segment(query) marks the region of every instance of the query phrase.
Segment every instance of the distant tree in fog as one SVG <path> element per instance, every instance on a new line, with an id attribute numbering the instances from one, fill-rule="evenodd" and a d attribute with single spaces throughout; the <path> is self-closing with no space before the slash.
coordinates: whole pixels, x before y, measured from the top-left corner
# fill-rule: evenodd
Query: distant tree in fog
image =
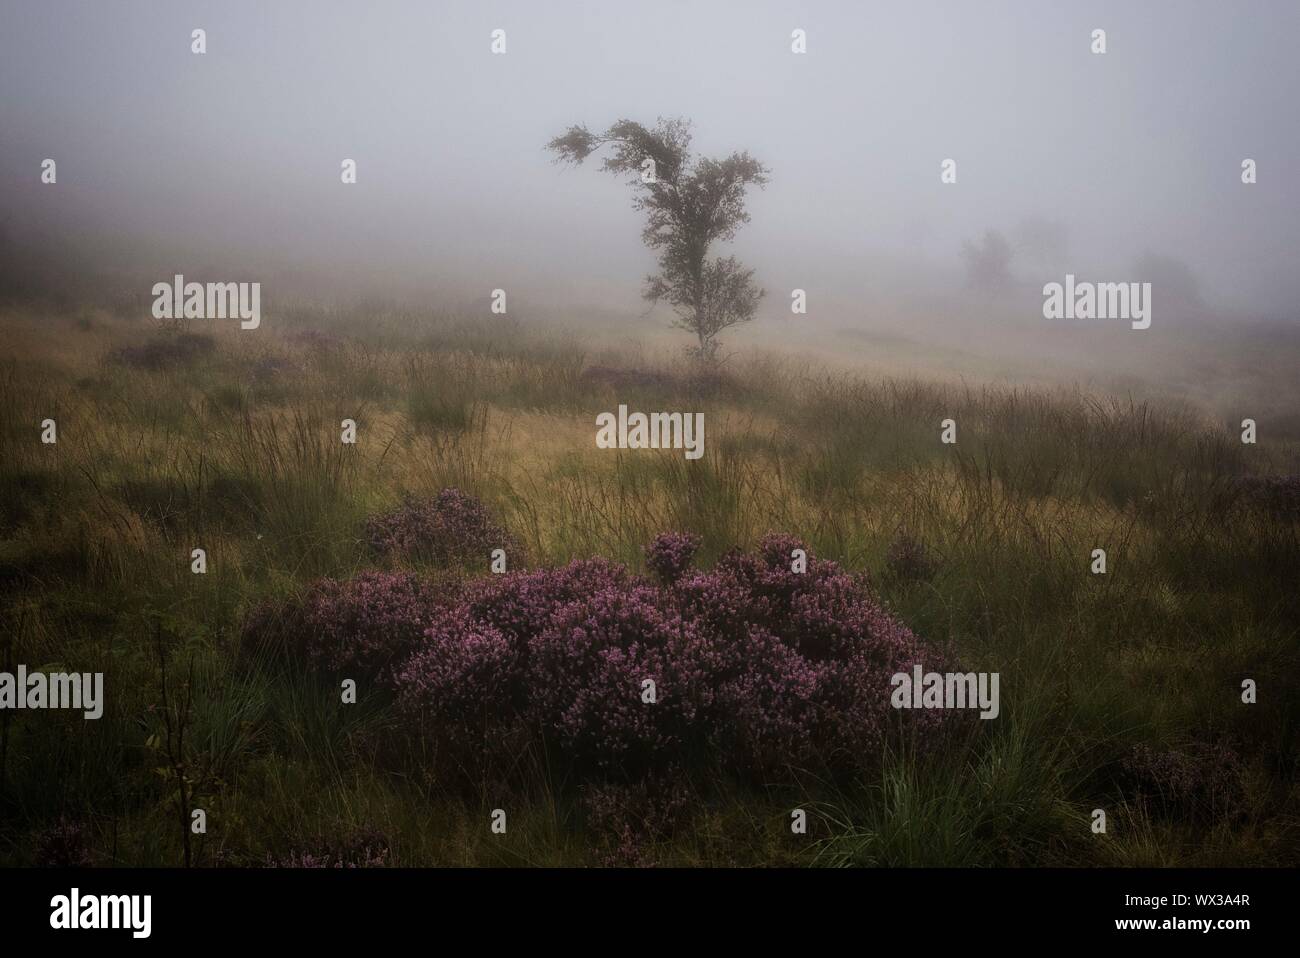
<path id="1" fill-rule="evenodd" d="M 1200 282 L 1193 270 L 1181 259 L 1152 252 L 1147 252 L 1138 258 L 1133 268 L 1132 280 L 1152 283 L 1152 299 L 1165 307 L 1181 310 L 1201 310 L 1205 305 Z"/>
<path id="2" fill-rule="evenodd" d="M 573 126 L 546 144 L 560 162 L 579 164 L 606 145 L 612 150 L 604 160 L 602 169 L 616 175 L 627 174 L 629 185 L 638 191 L 633 206 L 648 216 L 642 237 L 647 246 L 659 252 L 660 273 L 647 277 L 644 296 L 651 302 L 667 301 L 676 313 L 676 326 L 696 334 L 699 343 L 690 351 L 704 360 L 716 360 L 719 331 L 752 319 L 764 292 L 753 283 L 753 273 L 732 257 L 709 259 L 712 243 L 731 240 L 739 227 L 750 220 L 744 204 L 747 188 L 766 184 L 768 171 L 746 152 L 734 153 L 724 159 L 692 158 L 689 149 L 691 138 L 689 121 L 660 119 L 653 131 L 631 120 L 620 120 L 598 135 L 583 126 Z"/>
<path id="3" fill-rule="evenodd" d="M 1001 232 L 989 229 L 978 244 L 967 241 L 963 244 L 963 255 L 966 265 L 968 283 L 974 288 L 992 292 L 1005 290 L 1011 286 L 1010 265 L 1013 254 L 1012 246 Z"/>

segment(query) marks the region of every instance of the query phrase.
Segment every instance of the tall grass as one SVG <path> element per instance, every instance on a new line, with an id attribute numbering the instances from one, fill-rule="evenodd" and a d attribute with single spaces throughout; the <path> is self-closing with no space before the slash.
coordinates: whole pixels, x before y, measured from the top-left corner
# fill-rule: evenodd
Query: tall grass
<path id="1" fill-rule="evenodd" d="M 88 822 L 101 863 L 177 863 L 181 851 L 147 744 L 155 726 L 158 675 L 145 638 L 160 619 L 197 668 L 192 761 L 205 770 L 211 828 L 199 862 L 261 861 L 313 840 L 378 827 L 400 864 L 568 864 L 597 861 L 602 839 L 584 832 L 579 783 L 550 781 L 544 756 L 524 756 L 532 786 L 511 804 L 511 844 L 490 842 L 485 817 L 498 801 L 489 785 L 472 801 L 421 777 L 419 756 L 390 751 L 391 703 L 372 693 L 349 711 L 336 688 L 233 653 L 241 618 L 264 597 L 295 592 L 319 576 L 348 576 L 373 561 L 361 539 L 365 517 L 402 497 L 454 486 L 485 499 L 540 565 L 600 554 L 640 568 L 644 543 L 665 528 L 699 533 L 704 563 L 769 531 L 798 532 L 818 554 L 870 575 L 882 597 L 913 630 L 946 646 L 964 667 L 1002 673 L 1003 716 L 940 755 L 884 754 L 879 777 L 849 787 L 806 781 L 803 792 L 740 793 L 725 782 L 699 783 L 698 807 L 682 831 L 657 843 L 652 854 L 664 863 L 959 864 L 1294 862 L 1300 837 L 1294 809 L 1300 553 L 1297 526 L 1243 495 L 1240 477 L 1298 471 L 1300 444 L 1286 436 L 1245 447 L 1226 425 L 1195 408 L 1086 393 L 858 379 L 768 357 L 738 362 L 706 385 L 688 369 L 602 352 L 595 376 L 575 337 L 511 321 L 482 323 L 376 305 L 354 311 L 288 311 L 285 334 L 216 333 L 216 350 L 182 367 L 132 368 L 113 359 L 115 349 L 158 334 L 112 318 L 67 330 L 77 348 L 31 348 L 0 359 L 0 589 L 20 661 L 107 672 L 109 709 L 98 724 L 53 714 L 11 720 L 0 819 L 0 860 L 30 862 L 40 830 L 64 815 Z M 1130 799 L 1118 770 L 1133 744 L 1231 741 L 1249 768 L 1249 806 L 1239 821 L 1201 824 L 1160 818 Z M 596 450 L 592 416 L 617 406 L 705 412 L 705 456 L 689 462 L 680 450 Z M 883 574 L 889 545 L 904 531 L 923 543 L 936 572 L 920 582 Z M 815 810 L 815 834 L 795 845 L 783 826 L 794 801 Z M 30 318 L 4 319 L 26 344 L 45 342 Z M 1107 836 L 1091 835 L 1088 816 L 1098 806 L 1113 812 Z M 39 443 L 40 422 L 58 420 L 58 445 Z M 1241 679 L 1258 682 L 1259 704 L 1240 703 Z M 190 573 L 194 547 L 208 550 L 208 574 Z M 940 444 L 940 421 L 956 420 L 958 443 Z M 339 441 L 343 418 L 358 422 L 356 446 Z M 1090 574 L 1091 551 L 1106 549 L 1107 574 Z"/>

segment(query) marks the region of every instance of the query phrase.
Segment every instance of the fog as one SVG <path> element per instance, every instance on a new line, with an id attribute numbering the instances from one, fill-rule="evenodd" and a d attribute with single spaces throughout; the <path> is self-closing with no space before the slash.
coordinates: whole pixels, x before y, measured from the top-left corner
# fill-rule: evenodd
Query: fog
<path id="1" fill-rule="evenodd" d="M 597 168 L 556 166 L 543 144 L 575 122 L 600 130 L 619 118 L 690 117 L 696 152 L 713 157 L 747 149 L 771 170 L 769 186 L 750 195 L 751 220 L 728 249 L 757 270 L 767 322 L 789 309 L 791 289 L 807 289 L 810 323 L 865 328 L 940 291 L 963 290 L 963 246 L 996 229 L 1013 244 L 1011 309 L 1040 322 L 1041 286 L 1070 272 L 1101 281 L 1152 280 L 1134 272 L 1143 255 L 1193 276 L 1212 319 L 1295 320 L 1300 277 L 1292 262 L 1300 243 L 1300 123 L 1298 119 L 1300 5 L 1281 3 L 780 3 L 376 2 L 4 2 L 0 41 L 0 214 L 12 257 L 56 241 L 75 244 L 58 268 L 123 270 L 149 284 L 180 272 L 197 279 L 262 280 L 268 302 L 281 295 L 418 297 L 448 309 L 483 310 L 493 287 L 508 289 L 512 311 L 642 313 L 641 279 L 655 268 L 626 184 Z M 40 183 L 43 159 L 57 160 L 57 185 Z M 1242 159 L 1258 163 L 1258 184 L 1242 185 Z M 940 162 L 957 160 L 957 183 L 940 183 Z M 339 182 L 344 158 L 357 161 L 357 184 Z M 1090 52 L 1092 29 L 1106 29 L 1108 52 Z M 807 54 L 791 53 L 791 30 L 806 30 Z M 206 29 L 207 53 L 191 53 L 192 29 Z M 507 53 L 491 53 L 491 32 L 506 30 Z M 1175 320 L 1162 309 L 1157 277 L 1155 327 Z"/>

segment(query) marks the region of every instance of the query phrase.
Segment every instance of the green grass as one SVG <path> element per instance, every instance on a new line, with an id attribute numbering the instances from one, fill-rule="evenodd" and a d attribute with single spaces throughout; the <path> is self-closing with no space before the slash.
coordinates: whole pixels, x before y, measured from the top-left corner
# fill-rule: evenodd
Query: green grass
<path id="1" fill-rule="evenodd" d="M 115 365 L 110 351 L 157 333 L 119 319 L 2 317 L 25 345 L 0 360 L 0 589 L 10 661 L 108 673 L 108 709 L 99 723 L 57 713 L 8 715 L 0 801 L 0 863 L 31 863 L 39 833 L 64 816 L 88 824 L 100 864 L 178 864 L 182 855 L 174 783 L 159 752 L 161 677 L 153 637 L 164 635 L 174 696 L 192 673 L 194 702 L 182 764 L 210 820 L 196 862 L 259 862 L 370 827 L 387 835 L 395 864 L 594 864 L 607 860 L 608 840 L 588 829 L 578 782 L 556 780 L 543 755 L 521 755 L 520 784 L 465 794 L 429 777 L 420 744 L 381 697 L 343 708 L 336 687 L 234 654 L 241 619 L 258 601 L 373 565 L 362 538 L 365 517 L 401 498 L 453 485 L 483 498 L 541 564 L 600 554 L 639 567 L 647 539 L 665 528 L 700 533 L 703 563 L 770 530 L 800 533 L 818 554 L 870 574 L 882 598 L 915 631 L 947 647 L 965 667 L 1002 673 L 1003 715 L 932 755 L 898 748 L 880 757 L 879 774 L 851 784 L 822 782 L 805 769 L 792 785 L 754 791 L 723 781 L 694 782 L 693 810 L 675 834 L 655 838 L 648 855 L 662 864 L 963 865 L 1294 864 L 1300 857 L 1295 803 L 1300 547 L 1296 522 L 1260 512 L 1234 493 L 1236 476 L 1300 472 L 1300 442 L 1279 429 L 1253 447 L 1207 410 L 1082 392 L 864 379 L 764 357 L 734 361 L 722 382 L 701 390 L 685 369 L 610 350 L 586 358 L 578 337 L 543 327 L 398 311 L 299 310 L 286 314 L 286 328 L 318 328 L 344 340 L 318 350 L 267 328 L 257 334 L 218 331 L 216 351 L 184 367 L 148 371 Z M 1161 819 L 1126 796 L 1117 769 L 1133 745 L 1231 740 L 1248 768 L 1248 796 L 1237 818 L 1209 823 Z M 593 416 L 618 404 L 706 413 L 705 457 L 688 462 L 679 451 L 597 451 Z M 920 538 L 939 564 L 931 582 L 904 582 L 882 575 L 887 548 L 902 529 Z M 626 389 L 582 376 L 587 363 L 657 374 Z M 492 808 L 508 808 L 509 842 L 487 830 Z M 809 835 L 789 834 L 789 811 L 809 811 Z M 41 420 L 58 420 L 58 445 L 39 443 Z M 1107 835 L 1089 832 L 1091 809 L 1108 809 Z M 190 573 L 190 550 L 207 549 L 209 573 Z M 1092 549 L 1107 550 L 1108 574 L 1089 574 Z M 1241 679 L 1259 683 L 1258 705 L 1240 703 Z M 958 421 L 957 445 L 938 442 L 944 418 Z M 358 422 L 357 445 L 339 442 L 342 419 Z"/>

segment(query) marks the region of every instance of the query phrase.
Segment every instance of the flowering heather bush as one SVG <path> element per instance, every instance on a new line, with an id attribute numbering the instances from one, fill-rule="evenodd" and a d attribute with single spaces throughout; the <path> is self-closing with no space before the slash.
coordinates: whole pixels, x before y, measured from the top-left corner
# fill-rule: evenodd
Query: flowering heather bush
<path id="1" fill-rule="evenodd" d="M 312 663 L 333 673 L 349 671 L 387 678 L 416 645 L 431 622 L 436 607 L 434 597 L 416 576 L 410 574 L 369 571 L 341 583 L 331 579 L 322 580 L 311 590 L 304 604 L 304 618 L 309 631 L 306 651 Z"/>
<path id="2" fill-rule="evenodd" d="M 216 341 L 210 334 L 186 333 L 160 334 L 138 346 L 125 346 L 115 350 L 109 358 L 122 365 L 154 371 L 170 368 L 188 366 L 212 354 L 216 348 Z"/>
<path id="3" fill-rule="evenodd" d="M 803 550 L 806 554 L 808 550 L 805 543 L 797 537 L 783 533 L 769 533 L 760 540 L 758 550 L 764 564 L 771 569 L 782 569 L 788 572 L 792 567 L 795 550 Z"/>
<path id="4" fill-rule="evenodd" d="M 662 584 L 670 584 L 678 580 L 690 567 L 693 559 L 702 541 L 700 537 L 689 533 L 660 533 L 645 549 L 646 565 Z"/>
<path id="5" fill-rule="evenodd" d="M 402 706 L 428 720 L 431 728 L 463 731 L 460 746 L 496 740 L 494 729 L 535 729 L 548 744 L 547 751 L 610 781 L 641 781 L 692 755 L 755 777 L 814 762 L 845 772 L 871 763 L 890 724 L 904 722 L 921 731 L 934 730 L 949 719 L 941 712 L 896 713 L 889 706 L 891 676 L 919 662 L 938 669 L 942 657 L 881 609 L 858 578 L 810 556 L 807 573 L 790 572 L 789 551 L 803 545 L 788 536 L 764 538 L 757 556 L 733 551 L 708 572 L 685 573 L 673 584 L 655 585 L 606 560 L 579 561 L 559 569 L 514 573 L 469 584 L 461 601 L 425 632 L 422 645 L 396 678 Z M 655 702 L 645 701 L 647 679 L 654 683 Z"/>
<path id="6" fill-rule="evenodd" d="M 602 846 L 601 865 L 617 867 L 646 867 L 654 864 L 650 846 L 655 842 L 669 838 L 690 807 L 690 795 L 680 769 L 671 767 L 663 774 L 631 784 L 600 784 L 589 786 L 583 798 L 589 829 L 600 838 Z"/>
<path id="7" fill-rule="evenodd" d="M 280 605 L 262 603 L 249 615 L 241 637 L 241 651 L 247 653 L 267 649 L 301 660 L 316 670 L 374 678 L 391 685 L 395 670 L 411 654 L 436 616 L 439 607 L 432 589 L 411 573 L 368 571 L 342 582 L 327 578 L 314 583 L 301 600 Z"/>
<path id="8" fill-rule="evenodd" d="M 592 593 L 622 589 L 633 579 L 625 567 L 602 557 L 585 560 L 576 560 L 563 567 L 533 572 L 516 572 L 492 576 L 469 583 L 464 590 L 467 615 L 497 627 L 523 652 L 528 638 L 541 630 L 560 607 Z"/>
<path id="9" fill-rule="evenodd" d="M 306 848 L 293 849 L 283 858 L 267 857 L 266 867 L 275 868 L 366 868 L 387 867 L 390 863 L 390 852 L 387 840 L 379 833 L 369 830 L 361 830 L 337 842 L 318 842 Z"/>
<path id="10" fill-rule="evenodd" d="M 883 610 L 866 589 L 864 580 L 809 555 L 807 572 L 795 573 L 790 570 L 790 552 L 807 546 L 788 535 L 771 535 L 760 541 L 759 556 L 731 552 L 710 572 L 683 579 L 677 591 L 686 613 L 704 632 L 720 639 L 690 650 L 706 657 L 684 673 L 710 717 L 714 742 L 736 766 L 765 772 L 816 754 L 831 768 L 856 768 L 876 753 L 893 712 L 888 703 L 889 677 L 919 662 L 940 664 L 941 656 Z M 905 720 L 920 731 L 933 730 L 948 720 L 947 712 L 911 712 Z"/>
<path id="11" fill-rule="evenodd" d="M 421 499 L 407 498 L 393 511 L 372 517 L 366 522 L 366 536 L 372 548 L 379 554 L 426 560 L 441 565 L 486 565 L 493 549 L 503 548 L 518 561 L 519 545 L 510 534 L 492 521 L 486 508 L 478 499 L 452 488 L 442 490 L 436 497 Z"/>
<path id="12" fill-rule="evenodd" d="M 548 626 L 529 640 L 525 680 L 528 692 L 527 715 L 569 754 L 605 768 L 619 767 L 632 773 L 654 767 L 683 744 L 680 697 L 659 694 L 658 686 L 671 685 L 671 645 L 686 626 L 674 612 L 664 611 L 661 594 L 649 584 L 635 583 L 619 590 L 603 589 L 557 608 Z M 655 682 L 657 702 L 649 705 L 641 700 L 644 680 Z"/>
<path id="13" fill-rule="evenodd" d="M 1247 477 L 1238 481 L 1238 486 L 1243 499 L 1248 503 L 1280 519 L 1286 519 L 1300 517 L 1300 475 L 1289 475 L 1272 477 Z"/>
<path id="14" fill-rule="evenodd" d="M 424 644 L 405 664 L 396 679 L 400 707 L 412 714 L 421 714 L 429 718 L 428 728 L 445 761 L 477 778 L 490 774 L 493 761 L 507 757 L 521 738 L 516 647 L 495 627 L 448 614 L 426 632 Z"/>
<path id="15" fill-rule="evenodd" d="M 937 569 L 937 565 L 922 542 L 905 532 L 899 534 L 890 545 L 886 554 L 886 572 L 894 581 L 915 583 L 926 582 L 932 579 Z"/>
<path id="16" fill-rule="evenodd" d="M 90 867 L 93 863 L 85 827 L 80 823 L 61 818 L 57 823 L 41 832 L 37 838 L 35 852 L 35 863 L 37 867 L 82 868 Z"/>
<path id="17" fill-rule="evenodd" d="M 1129 786 L 1141 798 L 1153 805 L 1156 811 L 1176 817 L 1231 817 L 1240 811 L 1244 793 L 1244 771 L 1237 753 L 1227 746 L 1201 743 L 1194 743 L 1182 749 L 1155 750 L 1146 745 L 1136 745 L 1123 763 Z"/>
<path id="18" fill-rule="evenodd" d="M 465 601 L 425 633 L 425 646 L 411 658 L 398 680 L 400 704 L 423 714 L 453 748 L 460 764 L 470 766 L 460 747 L 508 740 L 521 726 L 537 729 L 578 764 L 634 772 L 650 767 L 679 741 L 669 729 L 672 705 L 642 703 L 642 677 L 663 681 L 665 644 L 676 635 L 676 619 L 662 612 L 659 593 L 646 582 L 631 579 L 623 567 L 600 559 L 574 562 L 559 569 L 495 576 L 468 586 Z"/>
<path id="19" fill-rule="evenodd" d="M 444 611 L 426 632 L 422 646 L 406 663 L 397 680 L 400 706 L 410 715 L 422 717 L 451 765 L 468 772 L 489 776 L 493 760 L 517 753 L 527 738 L 524 722 L 533 712 L 527 708 L 526 671 L 530 641 L 551 619 L 556 611 L 592 590 L 620 588 L 630 580 L 626 568 L 603 559 L 575 561 L 559 569 L 493 575 L 465 583 L 459 604 Z"/>

